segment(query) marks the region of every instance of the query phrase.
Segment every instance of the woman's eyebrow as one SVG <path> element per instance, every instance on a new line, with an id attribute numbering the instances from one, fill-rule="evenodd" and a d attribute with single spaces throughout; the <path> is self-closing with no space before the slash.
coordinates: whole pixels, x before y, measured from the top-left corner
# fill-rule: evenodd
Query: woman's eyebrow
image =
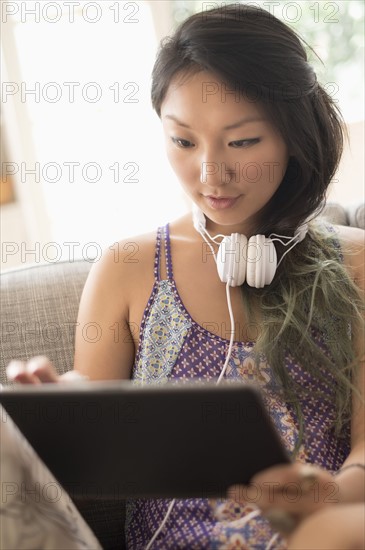
<path id="1" fill-rule="evenodd" d="M 235 123 L 232 124 L 224 127 L 223 130 L 225 131 L 237 128 L 249 123 L 256 122 L 261 122 L 267 119 L 264 118 L 256 115 L 252 115 L 254 116 L 244 118 Z M 174 121 L 179 125 L 186 128 L 191 129 L 192 129 L 190 126 L 183 122 L 173 115 L 168 114 L 163 117 Z"/>

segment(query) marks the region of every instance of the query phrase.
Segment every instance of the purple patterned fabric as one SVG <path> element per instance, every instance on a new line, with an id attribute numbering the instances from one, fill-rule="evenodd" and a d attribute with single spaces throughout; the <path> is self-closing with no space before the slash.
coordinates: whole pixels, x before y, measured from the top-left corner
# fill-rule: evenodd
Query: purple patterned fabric
<path id="1" fill-rule="evenodd" d="M 158 229 L 154 269 L 155 283 L 142 319 L 140 340 L 132 375 L 136 383 L 151 381 L 161 383 L 171 380 L 182 382 L 198 377 L 207 380 L 217 379 L 223 366 L 230 341 L 210 332 L 193 320 L 181 301 L 173 276 L 173 267 L 170 249 L 169 225 Z M 267 520 L 260 515 L 253 501 L 241 506 L 232 501 L 213 499 L 182 499 L 176 501 L 166 524 L 152 546 L 153 550 L 162 549 L 216 550 L 243 549 L 282 549 L 286 547 L 281 537 L 272 530 Z M 309 396 L 301 401 L 305 424 L 305 436 L 297 457 L 298 460 L 317 464 L 332 472 L 338 470 L 349 452 L 349 431 L 340 439 L 335 436 L 331 427 L 335 415 L 333 393 L 335 384 L 329 377 L 327 383 L 315 381 L 304 368 L 287 355 L 286 366 L 290 375 L 298 383 L 310 390 Z M 272 418 L 289 452 L 293 451 L 298 435 L 298 423 L 292 407 L 283 401 L 275 390 L 271 369 L 263 355 L 257 363 L 252 355 L 254 343 L 236 341 L 234 345 L 225 375 L 227 379 L 255 382 L 259 387 Z M 127 507 L 126 536 L 128 548 L 134 550 L 145 548 L 164 518 L 170 502 L 166 499 L 128 500 Z M 160 280 L 160 254 L 162 237 L 165 245 L 167 279 Z M 326 397 L 320 401 L 310 395 L 320 389 Z M 312 336 L 324 350 L 324 344 L 320 336 L 312 330 Z"/>

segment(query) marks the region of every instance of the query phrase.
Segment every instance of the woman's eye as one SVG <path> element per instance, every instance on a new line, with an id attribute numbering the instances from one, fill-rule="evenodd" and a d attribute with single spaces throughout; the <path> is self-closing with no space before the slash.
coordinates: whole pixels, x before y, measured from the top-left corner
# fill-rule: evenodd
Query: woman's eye
<path id="1" fill-rule="evenodd" d="M 175 138 L 173 137 L 171 138 L 174 144 L 175 143 L 178 147 L 183 148 L 189 148 L 194 146 L 190 141 L 179 138 Z"/>
<path id="2" fill-rule="evenodd" d="M 259 142 L 260 140 L 259 138 L 256 138 L 252 139 L 246 139 L 238 140 L 230 142 L 230 145 L 235 148 L 243 148 L 248 147 L 255 144 Z"/>

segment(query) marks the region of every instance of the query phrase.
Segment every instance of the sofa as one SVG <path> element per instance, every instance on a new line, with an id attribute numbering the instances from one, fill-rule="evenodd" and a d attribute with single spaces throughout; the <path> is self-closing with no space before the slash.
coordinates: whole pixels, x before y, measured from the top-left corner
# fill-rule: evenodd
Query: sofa
<path id="1" fill-rule="evenodd" d="M 1 276 L 1 308 L 2 324 L 0 350 L 0 384 L 8 384 L 5 368 L 12 358 L 25 360 L 40 354 L 48 356 L 55 366 L 60 375 L 73 367 L 74 331 L 81 292 L 92 263 L 85 260 L 80 261 L 37 264 L 5 271 Z M 125 506 L 122 500 L 83 500 L 74 502 L 106 550 L 121 549 L 125 548 L 124 536 Z M 348 225 L 365 228 L 364 205 L 359 204 L 346 208 L 334 203 L 328 203 L 320 216 L 335 224 Z"/>

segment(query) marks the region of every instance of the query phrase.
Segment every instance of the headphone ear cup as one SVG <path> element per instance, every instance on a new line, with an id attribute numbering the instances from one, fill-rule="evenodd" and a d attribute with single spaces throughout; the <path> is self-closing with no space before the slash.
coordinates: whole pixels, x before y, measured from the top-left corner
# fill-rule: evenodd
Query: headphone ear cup
<path id="1" fill-rule="evenodd" d="M 264 284 L 267 285 L 271 284 L 276 272 L 277 266 L 277 255 L 275 246 L 273 242 L 269 237 L 265 241 L 265 280 Z"/>
<path id="2" fill-rule="evenodd" d="M 266 285 L 270 284 L 274 278 L 277 266 L 277 256 L 274 244 L 270 238 L 267 238 L 263 235 L 254 235 L 249 240 L 247 247 L 247 270 L 246 281 L 249 286 L 257 288 L 262 288 Z"/>
<path id="3" fill-rule="evenodd" d="M 226 236 L 221 242 L 218 250 L 217 259 L 217 268 L 220 279 L 223 283 L 229 281 L 230 286 L 239 286 L 243 284 L 246 278 L 246 267 L 247 263 L 246 258 L 247 236 L 240 234 L 234 233 L 230 236 Z"/>

